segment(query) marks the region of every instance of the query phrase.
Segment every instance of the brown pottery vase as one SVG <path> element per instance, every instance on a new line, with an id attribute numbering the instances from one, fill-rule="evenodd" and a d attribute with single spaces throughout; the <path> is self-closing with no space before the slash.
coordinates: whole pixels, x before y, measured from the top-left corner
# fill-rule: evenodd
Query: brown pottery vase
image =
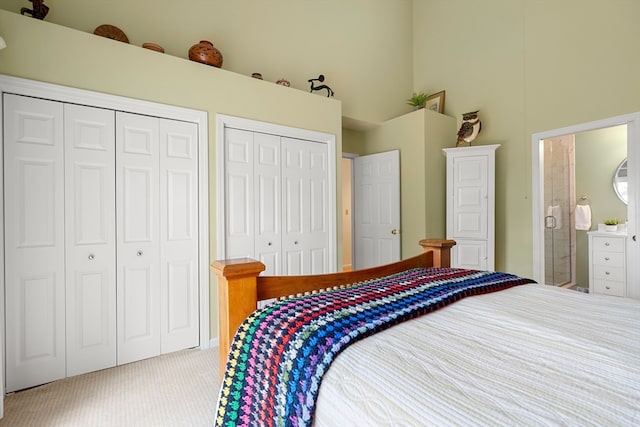
<path id="1" fill-rule="evenodd" d="M 209 41 L 204 40 L 192 46 L 189 50 L 189 59 L 193 61 L 198 62 L 219 68 L 222 66 L 223 60 L 223 56 L 221 52 Z"/>

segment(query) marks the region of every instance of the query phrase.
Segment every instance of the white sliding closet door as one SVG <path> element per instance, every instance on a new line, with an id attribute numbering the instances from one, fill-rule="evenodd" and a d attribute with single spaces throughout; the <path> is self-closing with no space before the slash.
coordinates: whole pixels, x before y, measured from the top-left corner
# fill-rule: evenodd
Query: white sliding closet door
<path id="1" fill-rule="evenodd" d="M 6 376 L 6 392 L 13 391 L 65 377 L 65 333 L 64 228 L 63 105 L 57 102 L 4 94 L 4 105 L 5 258 Z"/>
<path id="2" fill-rule="evenodd" d="M 116 116 L 116 172 L 117 240 L 117 359 L 119 365 L 160 354 L 160 295 L 159 182 L 159 119 L 140 115 L 118 112 Z"/>
<path id="3" fill-rule="evenodd" d="M 159 235 L 160 239 L 161 339 L 161 354 L 199 345 L 198 228 L 198 141 L 196 124 L 172 120 L 160 119 L 160 226 Z"/>
<path id="4" fill-rule="evenodd" d="M 64 104 L 65 137 L 66 203 L 65 223 L 66 247 L 66 318 L 67 377 L 114 366 L 116 362 L 116 276 L 115 215 L 115 111 L 71 104 Z"/>

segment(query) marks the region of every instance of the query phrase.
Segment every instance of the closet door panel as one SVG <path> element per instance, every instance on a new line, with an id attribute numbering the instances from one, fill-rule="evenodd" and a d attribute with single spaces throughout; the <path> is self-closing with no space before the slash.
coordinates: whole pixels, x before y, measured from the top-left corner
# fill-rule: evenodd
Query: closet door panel
<path id="1" fill-rule="evenodd" d="M 114 366 L 116 362 L 116 348 L 115 193 L 115 111 L 69 104 L 65 104 L 65 125 L 66 213 L 65 218 L 67 283 L 66 287 L 67 377 Z"/>
<path id="2" fill-rule="evenodd" d="M 160 354 L 160 294 L 159 211 L 159 119 L 151 117 L 118 112 L 116 116 L 116 172 L 117 272 L 117 363 L 122 364 Z"/>
<path id="3" fill-rule="evenodd" d="M 280 275 L 282 262 L 281 255 L 281 183 L 280 176 L 281 160 L 280 137 L 275 135 L 254 133 L 254 156 L 255 160 L 254 177 L 254 184 L 255 216 L 254 220 L 255 240 L 255 257 L 266 265 L 264 275 Z"/>
<path id="4" fill-rule="evenodd" d="M 282 174 L 283 186 L 283 209 L 284 219 L 282 244 L 286 264 L 284 270 L 289 274 L 320 274 L 328 271 L 328 211 L 327 207 L 328 183 L 328 152 L 325 144 L 283 137 L 281 141 L 283 160 Z M 301 259 L 300 263 L 293 263 L 292 259 Z"/>
<path id="5" fill-rule="evenodd" d="M 14 391 L 65 377 L 65 327 L 64 310 L 65 282 L 64 259 L 64 221 L 63 110 L 62 103 L 4 94 L 4 136 L 5 258 L 6 378 L 7 392 Z"/>
<path id="6" fill-rule="evenodd" d="M 224 151 L 225 155 L 225 228 L 226 232 L 225 241 L 225 258 L 255 257 L 254 232 L 254 153 L 253 132 L 228 128 L 225 131 Z"/>
<path id="7" fill-rule="evenodd" d="M 164 353 L 197 346 L 199 342 L 198 274 L 197 267 L 198 252 L 197 217 L 198 208 L 197 173 L 197 124 L 161 119 L 160 124 L 160 257 L 161 319 L 161 353 Z"/>

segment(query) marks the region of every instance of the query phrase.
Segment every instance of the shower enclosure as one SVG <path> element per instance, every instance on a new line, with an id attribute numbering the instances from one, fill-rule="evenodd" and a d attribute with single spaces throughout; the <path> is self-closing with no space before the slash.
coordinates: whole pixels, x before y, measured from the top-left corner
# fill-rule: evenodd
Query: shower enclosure
<path id="1" fill-rule="evenodd" d="M 566 136 L 544 141 L 544 179 L 545 227 L 544 234 L 545 256 L 545 280 L 546 284 L 558 286 L 570 286 L 575 283 L 576 252 L 574 218 L 574 208 L 576 204 L 575 185 L 574 186 L 575 172 L 574 139 L 573 135 Z"/>

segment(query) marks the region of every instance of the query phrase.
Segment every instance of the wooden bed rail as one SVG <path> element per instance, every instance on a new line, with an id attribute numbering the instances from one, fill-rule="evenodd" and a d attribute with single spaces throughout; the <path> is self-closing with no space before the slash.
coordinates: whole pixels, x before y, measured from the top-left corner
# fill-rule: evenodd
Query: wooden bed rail
<path id="1" fill-rule="evenodd" d="M 455 241 L 439 239 L 423 239 L 418 243 L 425 249 L 422 254 L 396 263 L 360 270 L 346 272 L 301 276 L 258 276 L 266 267 L 259 261 L 248 258 L 222 260 L 214 261 L 210 268 L 218 275 L 219 358 L 221 379 L 224 371 L 231 342 L 236 331 L 244 319 L 256 310 L 258 301 L 267 299 L 297 295 L 334 287 L 342 286 L 392 274 L 416 267 L 450 267 L 450 248 L 455 245 Z"/>

